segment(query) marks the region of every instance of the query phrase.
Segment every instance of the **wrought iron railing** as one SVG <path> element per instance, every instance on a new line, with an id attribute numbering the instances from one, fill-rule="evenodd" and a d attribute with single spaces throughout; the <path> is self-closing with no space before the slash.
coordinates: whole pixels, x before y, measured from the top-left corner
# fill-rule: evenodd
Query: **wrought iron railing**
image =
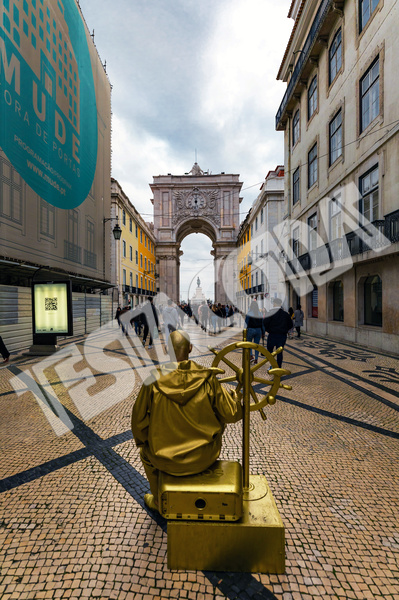
<path id="1" fill-rule="evenodd" d="M 81 247 L 78 246 L 66 240 L 64 240 L 64 259 L 77 263 L 81 264 L 82 260 L 81 259 L 82 251 Z"/>
<path id="2" fill-rule="evenodd" d="M 342 238 L 336 239 L 311 251 L 290 259 L 287 262 L 289 267 L 294 274 L 302 269 L 306 271 L 312 268 L 332 264 L 337 261 L 378 249 L 386 246 L 388 242 L 395 243 L 399 242 L 399 210 L 388 215 L 383 219 L 374 221 L 370 224 L 374 227 L 371 234 L 369 227 L 363 226 L 356 230 L 348 233 Z"/>
<path id="3" fill-rule="evenodd" d="M 309 56 L 311 50 L 316 40 L 318 33 L 332 3 L 333 3 L 333 0 L 322 0 L 318 9 L 310 30 L 303 47 L 299 58 L 297 62 L 276 116 L 276 129 L 298 82 L 303 68 Z"/>
<path id="4" fill-rule="evenodd" d="M 85 249 L 84 250 L 84 266 L 87 266 L 91 268 L 96 269 L 97 267 L 97 256 L 96 254 Z"/>

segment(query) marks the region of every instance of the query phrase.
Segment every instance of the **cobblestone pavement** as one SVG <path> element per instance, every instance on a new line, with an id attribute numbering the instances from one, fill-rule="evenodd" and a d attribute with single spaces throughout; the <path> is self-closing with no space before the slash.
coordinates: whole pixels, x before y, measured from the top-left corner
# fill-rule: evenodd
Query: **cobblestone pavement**
<path id="1" fill-rule="evenodd" d="M 286 571 L 284 575 L 169 571 L 167 567 L 167 523 L 143 506 L 143 494 L 149 490 L 130 430 L 131 409 L 141 383 L 140 375 L 149 371 L 152 361 L 165 360 L 159 339 L 148 354 L 138 345 L 138 359 L 129 341 L 116 328 L 63 342 L 63 353 L 44 361 L 41 357 L 13 356 L 9 364 L 0 368 L 0 596 L 2 600 L 19 599 L 85 598 L 150 600 L 156 598 L 302 600 L 319 599 L 399 600 L 399 488 L 398 471 L 399 447 L 399 360 L 380 352 L 307 335 L 287 341 L 283 365 L 293 373 L 285 379 L 294 389 L 281 391 L 275 405 L 267 408 L 268 420 L 262 421 L 258 412 L 251 413 L 251 473 L 265 474 L 285 525 L 286 545 Z M 228 328 L 218 336 L 206 336 L 189 324 L 197 361 L 208 365 L 214 360 L 207 344 L 222 348 L 227 342 L 240 339 L 240 329 Z M 221 458 L 241 460 L 241 426 L 235 423 L 226 430 Z M 230 360 L 239 361 L 238 352 Z M 262 394 L 261 383 L 255 391 Z"/>

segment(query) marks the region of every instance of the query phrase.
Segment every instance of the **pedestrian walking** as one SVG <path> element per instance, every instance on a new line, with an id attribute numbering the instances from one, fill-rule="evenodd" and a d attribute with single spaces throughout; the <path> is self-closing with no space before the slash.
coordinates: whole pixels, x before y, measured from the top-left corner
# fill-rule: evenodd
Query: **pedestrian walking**
<path id="1" fill-rule="evenodd" d="M 264 331 L 264 327 L 262 317 L 257 303 L 254 299 L 251 303 L 250 308 L 246 316 L 245 321 L 246 326 L 247 330 L 247 341 L 259 344 L 261 338 Z M 255 356 L 253 357 L 251 348 L 250 355 L 250 360 L 256 364 L 258 361 L 259 350 L 255 350 Z"/>
<path id="2" fill-rule="evenodd" d="M 119 305 L 116 310 L 115 317 L 115 318 L 117 321 L 119 328 L 120 326 L 120 314 L 122 311 L 121 307 Z"/>
<path id="3" fill-rule="evenodd" d="M 168 299 L 167 306 L 164 308 L 163 313 L 164 327 L 165 329 L 164 334 L 166 347 L 168 347 L 168 340 L 170 333 L 178 328 L 179 322 L 179 317 L 176 309 L 173 305 L 172 299 Z"/>
<path id="4" fill-rule="evenodd" d="M 206 331 L 208 326 L 208 317 L 209 311 L 207 303 L 203 301 L 199 308 L 198 312 L 200 321 L 201 327 L 204 331 Z"/>
<path id="5" fill-rule="evenodd" d="M 292 327 L 289 331 L 288 333 L 288 337 L 289 339 L 293 339 L 294 335 L 294 321 L 293 323 L 294 315 L 294 311 L 292 307 L 291 306 L 288 310 L 288 315 L 289 313 L 291 320 L 292 318 Z"/>
<path id="6" fill-rule="evenodd" d="M 122 330 L 123 334 L 128 335 L 128 322 L 126 319 L 122 319 L 123 315 L 124 315 L 131 310 L 131 309 L 130 305 L 125 305 L 119 312 L 118 317 L 116 317 L 120 326 Z M 118 309 L 117 312 L 118 314 Z"/>
<path id="7" fill-rule="evenodd" d="M 157 331 L 159 328 L 159 321 L 157 312 L 156 308 L 153 303 L 153 298 L 149 296 L 148 301 L 148 305 L 144 309 L 142 315 L 142 322 L 144 327 L 143 334 L 143 344 L 144 348 L 147 338 L 148 333 L 149 335 L 149 344 L 148 349 L 151 349 L 153 346 L 153 334 L 156 327 Z"/>
<path id="8" fill-rule="evenodd" d="M 273 298 L 273 308 L 266 316 L 263 322 L 265 330 L 268 332 L 268 335 L 266 348 L 271 354 L 275 348 L 284 347 L 285 343 L 286 343 L 288 331 L 292 328 L 292 320 L 288 313 L 281 308 L 282 302 L 280 298 Z M 277 364 L 281 369 L 283 357 L 283 353 L 281 352 L 276 356 Z"/>
<path id="9" fill-rule="evenodd" d="M 7 363 L 9 361 L 10 353 L 7 348 L 1 336 L 0 337 L 0 352 L 3 358 L 3 363 Z"/>
<path id="10" fill-rule="evenodd" d="M 299 303 L 294 313 L 294 326 L 297 332 L 297 338 L 300 338 L 301 331 L 301 327 L 303 326 L 304 313 L 301 309 L 301 305 Z"/>

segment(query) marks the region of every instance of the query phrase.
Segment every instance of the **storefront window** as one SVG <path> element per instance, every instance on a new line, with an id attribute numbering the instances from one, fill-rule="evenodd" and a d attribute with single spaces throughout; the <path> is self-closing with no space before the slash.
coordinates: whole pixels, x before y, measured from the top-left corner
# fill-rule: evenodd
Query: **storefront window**
<path id="1" fill-rule="evenodd" d="M 364 323 L 367 325 L 382 326 L 382 282 L 379 276 L 378 275 L 367 277 L 364 283 Z"/>
<path id="2" fill-rule="evenodd" d="M 343 298 L 344 300 L 343 291 L 343 285 L 342 281 L 336 281 L 333 285 L 333 320 L 338 321 L 344 321 L 344 307 Z"/>

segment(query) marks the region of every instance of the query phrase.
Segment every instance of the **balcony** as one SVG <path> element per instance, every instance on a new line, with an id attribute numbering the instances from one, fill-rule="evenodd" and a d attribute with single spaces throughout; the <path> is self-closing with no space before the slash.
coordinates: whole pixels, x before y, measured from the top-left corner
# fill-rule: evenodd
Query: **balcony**
<path id="1" fill-rule="evenodd" d="M 300 56 L 296 64 L 285 93 L 276 116 L 276 130 L 283 130 L 285 127 L 285 121 L 283 116 L 289 106 L 291 100 L 298 85 L 307 74 L 304 70 L 310 56 L 310 53 L 316 44 L 320 47 L 314 50 L 317 55 L 321 52 L 324 41 L 319 39 L 323 36 L 327 37 L 331 28 L 331 24 L 326 22 L 326 18 L 329 13 L 331 5 L 339 3 L 329 0 L 322 0 L 316 14 L 305 42 L 300 52 Z M 317 57 L 311 57 L 317 59 Z"/>
<path id="2" fill-rule="evenodd" d="M 309 252 L 293 258 L 287 261 L 288 266 L 294 274 L 303 269 L 306 271 L 316 267 L 327 266 L 341 260 L 367 252 L 385 247 L 388 241 L 392 243 L 399 243 L 399 210 L 385 216 L 385 218 L 380 220 L 376 220 L 371 223 L 375 228 L 373 235 L 369 235 L 367 228 L 363 226 L 359 227 L 356 231 L 349 232 L 342 238 L 334 240 Z"/>
<path id="3" fill-rule="evenodd" d="M 64 259 L 69 260 L 69 261 L 81 264 L 82 260 L 81 259 L 82 251 L 81 247 L 78 246 L 66 240 L 64 240 Z"/>
<path id="4" fill-rule="evenodd" d="M 84 260 L 83 265 L 95 269 L 97 268 L 97 256 L 96 254 L 85 249 L 84 252 Z"/>

